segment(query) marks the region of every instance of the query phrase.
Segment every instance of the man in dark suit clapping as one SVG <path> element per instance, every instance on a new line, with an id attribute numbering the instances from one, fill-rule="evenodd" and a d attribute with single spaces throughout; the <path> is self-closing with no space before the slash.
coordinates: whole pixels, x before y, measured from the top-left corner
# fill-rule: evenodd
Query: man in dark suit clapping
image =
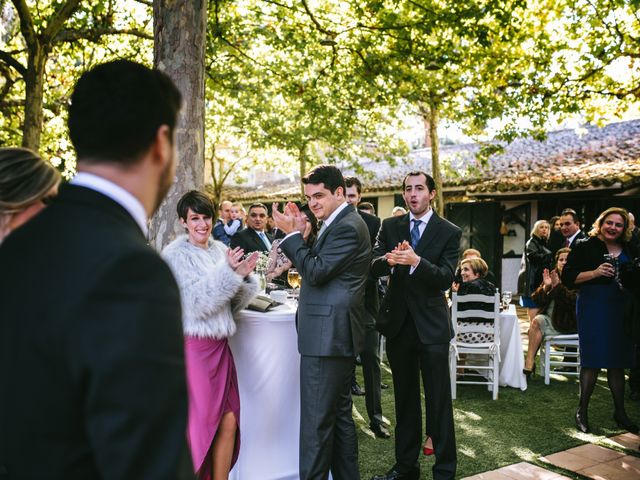
<path id="1" fill-rule="evenodd" d="M 458 256 L 461 230 L 435 213 L 430 205 L 436 193 L 434 179 L 426 173 L 417 171 L 408 173 L 403 182 L 403 196 L 411 213 L 383 220 L 373 253 L 372 272 L 376 277 L 390 275 L 389 287 L 381 306 L 377 324 L 379 331 L 387 337 L 386 349 L 393 375 L 396 413 L 395 446 L 396 464 L 385 474 L 375 476 L 373 480 L 418 480 L 420 476 L 418 458 L 423 440 L 420 389 L 420 375 L 423 380 L 426 403 L 427 433 L 433 440 L 436 459 L 432 477 L 437 480 L 451 479 L 455 477 L 457 459 L 448 363 L 449 342 L 453 335 L 448 306 L 444 293 L 451 285 Z"/>
<path id="2" fill-rule="evenodd" d="M 0 476 L 25 479 L 174 479 L 189 471 L 185 437 L 187 404 L 179 291 L 170 270 L 146 242 L 147 219 L 156 210 L 171 185 L 175 170 L 174 132 L 182 96 L 166 74 L 129 61 L 120 60 L 95 67 L 80 78 L 72 94 L 68 120 L 71 139 L 76 150 L 78 175 L 61 189 L 53 204 L 24 226 L 12 233 L 0 247 L 0 385 Z"/>
<path id="3" fill-rule="evenodd" d="M 280 244 L 281 249 L 298 270 L 302 278 L 297 318 L 298 326 L 298 348 L 301 355 L 300 377 L 301 389 L 300 477 L 304 480 L 326 479 L 330 470 L 334 480 L 359 480 L 357 438 L 353 421 L 350 389 L 355 355 L 361 351 L 364 340 L 364 292 L 371 255 L 370 239 L 366 225 L 353 207 L 345 202 L 345 184 L 340 170 L 333 166 L 321 165 L 310 171 L 302 180 L 309 208 L 323 224 L 312 247 L 307 246 L 301 234 L 307 222 L 294 203 L 287 204 L 284 214 L 279 212 L 275 204 L 272 213 L 277 226 L 287 234 Z"/>

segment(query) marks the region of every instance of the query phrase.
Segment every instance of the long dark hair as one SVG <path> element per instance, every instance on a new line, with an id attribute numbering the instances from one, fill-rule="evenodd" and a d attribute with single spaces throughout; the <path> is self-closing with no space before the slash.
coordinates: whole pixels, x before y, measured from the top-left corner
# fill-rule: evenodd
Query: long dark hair
<path id="1" fill-rule="evenodd" d="M 300 211 L 305 214 L 311 224 L 311 231 L 309 236 L 306 242 L 308 245 L 312 245 L 315 241 L 317 237 L 318 229 L 318 223 L 317 219 L 307 204 L 305 204 L 300 207 Z"/>

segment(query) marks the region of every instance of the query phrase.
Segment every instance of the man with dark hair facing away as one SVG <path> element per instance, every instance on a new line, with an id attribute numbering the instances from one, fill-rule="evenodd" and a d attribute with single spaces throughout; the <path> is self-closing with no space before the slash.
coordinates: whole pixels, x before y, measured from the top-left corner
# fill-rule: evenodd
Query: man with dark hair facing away
<path id="1" fill-rule="evenodd" d="M 176 158 L 173 138 L 182 97 L 167 75 L 130 61 L 120 60 L 100 65 L 83 74 L 72 92 L 68 121 L 70 136 L 77 154 L 77 177 L 62 187 L 53 204 L 7 239 L 0 250 L 0 305 L 0 382 L 3 388 L 0 400 L 0 471 L 15 479 L 176 479 L 192 473 L 185 440 L 187 399 L 179 291 L 170 269 L 147 243 L 147 223 L 173 182 Z"/>

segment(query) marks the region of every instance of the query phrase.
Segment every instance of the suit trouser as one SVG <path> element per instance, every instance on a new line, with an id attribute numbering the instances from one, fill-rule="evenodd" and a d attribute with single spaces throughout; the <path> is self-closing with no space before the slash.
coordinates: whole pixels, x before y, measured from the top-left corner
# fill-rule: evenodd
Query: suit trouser
<path id="1" fill-rule="evenodd" d="M 352 415 L 352 401 L 350 391 L 354 361 L 354 357 L 316 357 L 302 355 L 300 368 L 301 392 L 300 459 L 300 480 L 325 480 L 330 470 L 334 480 L 359 480 L 357 435 Z"/>
<path id="2" fill-rule="evenodd" d="M 413 318 L 408 314 L 403 326 L 398 335 L 392 338 L 387 338 L 386 349 L 393 375 L 396 417 L 395 438 L 396 469 L 401 472 L 407 472 L 418 466 L 418 459 L 423 441 L 420 390 L 420 375 L 424 385 L 427 423 L 429 434 L 433 441 L 436 461 L 433 467 L 433 478 L 437 480 L 451 479 L 455 477 L 457 458 L 449 373 L 449 343 L 426 345 L 420 342 Z"/>
<path id="3" fill-rule="evenodd" d="M 382 416 L 381 397 L 381 376 L 379 352 L 379 333 L 373 328 L 367 328 L 365 335 L 365 341 L 364 348 L 360 355 L 362 366 L 365 391 L 365 403 L 369 419 L 371 424 L 382 424 L 383 420 Z"/>

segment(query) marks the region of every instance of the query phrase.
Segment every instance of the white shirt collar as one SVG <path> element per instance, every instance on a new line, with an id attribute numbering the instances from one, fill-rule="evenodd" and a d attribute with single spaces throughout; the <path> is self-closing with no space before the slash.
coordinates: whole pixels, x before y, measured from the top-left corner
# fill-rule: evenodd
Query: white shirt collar
<path id="1" fill-rule="evenodd" d="M 140 227 L 146 238 L 148 232 L 148 225 L 147 227 L 148 218 L 145 210 L 141 202 L 129 192 L 120 186 L 102 177 L 86 172 L 79 172 L 71 181 L 70 183 L 77 186 L 85 187 L 98 192 L 108 197 L 123 207 L 132 217 Z"/>
<path id="2" fill-rule="evenodd" d="M 577 230 L 575 234 L 574 234 L 570 237 L 569 237 L 565 240 L 568 240 L 569 244 L 571 244 L 575 238 L 580 232 L 582 230 Z"/>
<path id="3" fill-rule="evenodd" d="M 323 225 L 327 227 L 332 223 L 341 211 L 349 205 L 346 201 L 345 201 L 335 209 L 332 213 L 327 219 L 323 221 Z"/>
<path id="4" fill-rule="evenodd" d="M 409 212 L 410 220 L 410 222 L 415 219 L 420 220 L 423 222 L 421 226 L 426 226 L 429 221 L 433 215 L 433 210 L 434 209 L 430 208 L 429 209 L 422 217 L 416 218 L 412 212 Z"/>

